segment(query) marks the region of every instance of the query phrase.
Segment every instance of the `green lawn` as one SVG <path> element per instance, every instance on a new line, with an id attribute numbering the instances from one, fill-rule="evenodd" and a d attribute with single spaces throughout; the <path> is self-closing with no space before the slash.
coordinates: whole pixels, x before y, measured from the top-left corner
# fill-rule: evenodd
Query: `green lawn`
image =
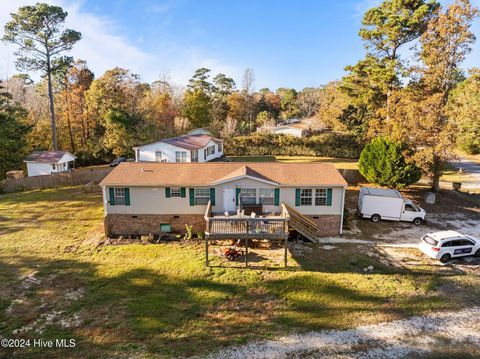
<path id="1" fill-rule="evenodd" d="M 305 163 L 320 162 L 329 162 L 334 164 L 336 168 L 343 169 L 358 169 L 358 160 L 354 159 L 333 158 L 329 157 L 319 157 L 297 156 L 259 156 L 255 157 L 245 156 L 228 156 L 228 158 L 235 162 L 273 162 L 296 163 L 307 162 Z"/>
<path id="2" fill-rule="evenodd" d="M 100 194 L 84 192 L 80 187 L 0 195 L 0 335 L 9 338 L 76 338 L 77 346 L 73 349 L 19 349 L 6 355 L 33 358 L 74 357 L 78 358 L 175 356 L 201 355 L 223 347 L 258 339 L 275 337 L 289 332 L 350 327 L 424 313 L 441 308 L 454 309 L 473 303 L 478 304 L 480 289 L 478 277 L 466 275 L 441 275 L 432 271 L 398 270 L 382 265 L 373 257 L 357 253 L 355 247 L 338 251 L 328 251 L 314 245 L 305 245 L 305 252 L 292 252 L 291 268 L 287 270 L 264 270 L 203 267 L 203 246 L 195 243 L 180 243 L 113 245 L 96 245 L 102 234 L 102 211 Z M 372 263 L 376 272 L 367 274 L 362 269 Z M 454 289 L 455 295 L 443 288 Z"/>

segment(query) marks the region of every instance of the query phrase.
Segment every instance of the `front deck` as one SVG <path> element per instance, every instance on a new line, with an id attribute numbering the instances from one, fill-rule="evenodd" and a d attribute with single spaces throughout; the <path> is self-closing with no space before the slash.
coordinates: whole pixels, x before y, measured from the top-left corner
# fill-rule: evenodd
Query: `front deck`
<path id="1" fill-rule="evenodd" d="M 212 206 L 209 201 L 205 215 L 206 226 L 205 235 L 205 256 L 206 266 L 209 267 L 209 240 L 236 239 L 244 240 L 244 245 L 245 249 L 244 260 L 245 266 L 248 266 L 248 252 L 249 240 L 266 240 L 283 242 L 284 252 L 284 266 L 287 267 L 287 242 L 289 231 L 288 221 L 290 217 L 287 208 L 283 203 L 281 206 L 281 213 L 278 215 L 269 215 L 257 217 L 247 216 L 240 214 L 232 216 L 218 215 L 213 215 L 211 210 Z"/>
<path id="2" fill-rule="evenodd" d="M 256 217 L 237 215 L 232 216 L 218 215 L 213 215 L 211 211 L 211 203 L 209 202 L 205 215 L 206 225 L 205 235 L 207 239 L 256 239 L 279 240 L 284 240 L 288 238 L 289 231 L 288 226 L 289 216 L 287 208 L 282 203 L 281 208 L 281 213 L 278 215 L 271 215 Z"/>

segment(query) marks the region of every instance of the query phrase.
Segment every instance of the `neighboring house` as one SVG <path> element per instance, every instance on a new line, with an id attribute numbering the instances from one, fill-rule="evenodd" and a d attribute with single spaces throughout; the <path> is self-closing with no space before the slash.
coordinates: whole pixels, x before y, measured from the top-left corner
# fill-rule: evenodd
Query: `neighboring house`
<path id="1" fill-rule="evenodd" d="M 309 134 L 311 130 L 311 125 L 312 127 L 311 121 L 296 120 L 291 120 L 283 125 L 272 126 L 270 127 L 259 128 L 258 132 L 265 132 L 275 134 L 281 134 L 288 135 L 296 137 L 303 137 Z"/>
<path id="2" fill-rule="evenodd" d="M 332 164 L 324 163 L 252 163 L 215 162 L 201 164 L 195 163 L 178 164 L 162 163 L 122 163 L 109 174 L 100 184 L 102 188 L 105 214 L 105 228 L 107 235 L 128 235 L 159 234 L 170 229 L 175 232 L 184 232 L 186 224 L 193 225 L 195 231 L 205 231 L 207 204 L 211 204 L 210 212 L 215 220 L 215 215 L 236 214 L 241 208 L 247 213 L 253 210 L 257 215 L 266 214 L 272 219 L 276 218 L 288 208 L 307 223 L 313 223 L 317 236 L 338 234 L 342 232 L 343 213 L 346 182 Z"/>
<path id="3" fill-rule="evenodd" d="M 207 131 L 203 129 L 197 129 L 186 135 L 170 138 L 163 139 L 157 142 L 136 147 L 134 147 L 136 162 L 207 162 L 223 156 L 223 141 L 215 138 Z"/>
<path id="4" fill-rule="evenodd" d="M 26 157 L 24 161 L 26 163 L 28 176 L 30 177 L 34 176 L 47 175 L 54 173 L 65 172 L 69 171 L 74 168 L 74 162 L 77 157 L 66 151 L 35 151 Z"/>

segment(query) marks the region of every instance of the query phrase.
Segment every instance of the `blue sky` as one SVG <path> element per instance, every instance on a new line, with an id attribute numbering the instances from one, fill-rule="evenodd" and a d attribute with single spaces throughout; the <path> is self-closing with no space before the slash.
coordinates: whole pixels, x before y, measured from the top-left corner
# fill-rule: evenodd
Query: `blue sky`
<path id="1" fill-rule="evenodd" d="M 240 82 L 243 71 L 249 67 L 254 69 L 256 88 L 267 87 L 274 89 L 282 86 L 300 89 L 307 86 L 317 86 L 339 78 L 343 75 L 345 65 L 354 63 L 364 55 L 363 47 L 358 35 L 362 15 L 365 10 L 379 3 L 379 0 L 341 0 L 337 1 L 319 0 L 288 1 L 284 0 L 244 0 L 240 1 L 214 0 L 85 0 L 81 1 L 63 0 L 52 0 L 47 2 L 60 5 L 69 11 L 69 26 L 82 32 L 84 37 L 73 51 L 73 56 L 85 59 L 98 77 L 107 69 L 116 65 L 128 68 L 141 75 L 142 79 L 149 82 L 165 76 L 175 83 L 183 86 L 196 68 L 203 66 L 211 68 L 213 73 L 222 72 Z M 1 44 L 0 75 L 4 77 L 14 72 L 12 49 Z M 8 14 L 23 4 L 35 2 L 30 0 L 9 0 L 8 4 L 0 3 L 0 22 L 2 26 L 8 19 Z M 476 46 L 466 63 L 465 67 L 480 66 L 480 46 Z M 474 32 L 480 33 L 477 23 Z M 480 5 L 480 0 L 473 0 L 476 5 Z"/>

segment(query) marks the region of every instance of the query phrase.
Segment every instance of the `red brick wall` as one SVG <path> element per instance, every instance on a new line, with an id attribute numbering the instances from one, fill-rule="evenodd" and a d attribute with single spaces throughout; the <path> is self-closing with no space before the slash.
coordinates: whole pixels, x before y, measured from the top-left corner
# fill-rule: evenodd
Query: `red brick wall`
<path id="1" fill-rule="evenodd" d="M 320 230 L 318 233 L 319 236 L 331 236 L 338 235 L 340 232 L 341 215 L 322 215 L 314 216 L 310 215 L 311 218 L 317 223 L 320 228 Z"/>
<path id="2" fill-rule="evenodd" d="M 185 225 L 193 225 L 193 232 L 203 232 L 205 229 L 206 223 L 203 215 L 195 214 L 169 215 L 142 215 L 120 214 L 108 214 L 104 220 L 105 230 L 107 236 L 120 235 L 139 235 L 160 234 L 160 224 L 171 224 L 173 233 L 185 233 Z"/>

